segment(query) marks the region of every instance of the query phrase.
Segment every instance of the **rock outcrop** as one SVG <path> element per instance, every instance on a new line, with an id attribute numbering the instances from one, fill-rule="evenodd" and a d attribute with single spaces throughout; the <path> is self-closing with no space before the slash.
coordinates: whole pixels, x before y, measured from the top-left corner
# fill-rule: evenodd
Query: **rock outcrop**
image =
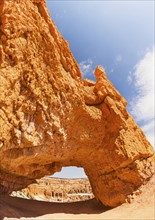
<path id="1" fill-rule="evenodd" d="M 19 197 L 29 199 L 44 201 L 53 202 L 70 202 L 85 201 L 94 198 L 90 184 L 88 179 L 87 178 L 77 179 L 70 179 L 50 178 L 46 178 L 48 177 L 37 180 L 37 183 L 31 184 L 26 188 L 21 190 L 22 191 L 12 191 L 11 196 L 15 197 Z"/>
<path id="2" fill-rule="evenodd" d="M 153 174 L 154 170 L 154 152 L 152 147 L 141 130 L 136 124 L 134 120 L 128 113 L 126 109 L 127 102 L 119 93 L 108 79 L 104 71 L 101 67 L 97 67 L 95 71 L 96 81 L 82 80 L 80 70 L 69 48 L 67 41 L 65 41 L 50 18 L 44 0 L 1 0 L 0 5 L 0 193 L 10 193 L 11 191 L 20 189 L 40 178 L 46 175 L 51 175 L 65 166 L 72 166 L 83 167 L 90 181 L 93 192 L 97 200 L 108 206 L 116 206 L 124 202 L 143 184 L 148 181 Z"/>

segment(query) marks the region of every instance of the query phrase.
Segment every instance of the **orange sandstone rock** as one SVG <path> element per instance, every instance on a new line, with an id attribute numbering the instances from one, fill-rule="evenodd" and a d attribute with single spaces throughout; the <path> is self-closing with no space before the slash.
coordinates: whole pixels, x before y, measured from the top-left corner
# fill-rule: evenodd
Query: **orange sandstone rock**
<path id="1" fill-rule="evenodd" d="M 0 5 L 0 193 L 8 193 L 14 190 L 20 189 L 40 178 L 46 175 L 51 175 L 65 166 L 71 166 L 83 167 L 90 181 L 93 192 L 97 200 L 108 206 L 116 206 L 126 201 L 130 194 L 132 194 L 153 175 L 154 152 L 152 147 L 141 130 L 126 110 L 126 101 L 119 93 L 108 79 L 104 71 L 100 66 L 95 69 L 96 82 L 92 82 L 87 80 L 82 80 L 80 70 L 69 48 L 67 41 L 65 41 L 50 18 L 46 5 L 44 0 L 1 0 Z"/>
<path id="2" fill-rule="evenodd" d="M 74 202 L 78 201 L 87 200 L 94 198 L 89 181 L 87 178 L 77 179 L 68 179 L 50 178 L 46 178 L 48 177 L 37 180 L 36 179 L 36 183 L 28 185 L 28 187 L 19 191 L 13 191 L 11 194 L 12 196 L 36 200 L 46 201 L 51 202 Z"/>

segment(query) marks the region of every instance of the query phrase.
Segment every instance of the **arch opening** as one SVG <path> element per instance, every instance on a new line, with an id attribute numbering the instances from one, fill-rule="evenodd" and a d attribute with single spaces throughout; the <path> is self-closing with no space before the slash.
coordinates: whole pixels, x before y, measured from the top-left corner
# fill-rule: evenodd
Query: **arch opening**
<path id="1" fill-rule="evenodd" d="M 72 179 L 83 178 L 87 178 L 87 175 L 85 173 L 83 168 L 81 168 L 73 166 L 68 166 L 70 167 L 63 167 L 61 171 L 60 172 L 56 172 L 53 176 L 52 174 L 52 177 L 59 178 Z"/>
<path id="2" fill-rule="evenodd" d="M 90 183 L 88 178 L 86 174 L 85 173 L 83 168 L 79 168 L 74 166 L 69 166 L 71 167 L 64 167 L 60 172 L 56 172 L 54 175 L 50 176 L 45 176 L 45 177 L 35 181 L 37 182 L 33 184 L 32 184 L 21 190 L 20 191 L 12 192 L 11 196 L 20 197 L 34 200 L 52 202 L 56 202 L 60 203 L 84 201 L 89 200 L 94 198 L 94 197 Z"/>

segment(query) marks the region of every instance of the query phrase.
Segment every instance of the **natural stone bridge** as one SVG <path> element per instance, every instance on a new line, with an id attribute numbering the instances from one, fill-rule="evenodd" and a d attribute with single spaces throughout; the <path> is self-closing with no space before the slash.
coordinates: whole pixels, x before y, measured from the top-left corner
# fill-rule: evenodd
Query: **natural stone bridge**
<path id="1" fill-rule="evenodd" d="M 80 70 L 69 48 L 68 42 L 64 40 L 51 19 L 47 10 L 44 0 L 1 0 L 0 3 L 0 193 L 6 193 L 22 188 L 40 178 L 46 175 L 51 175 L 65 166 L 72 166 L 83 167 L 90 181 L 96 199 L 109 206 L 116 206 L 122 203 L 153 175 L 154 153 L 153 149 L 143 133 L 129 114 L 126 109 L 126 101 L 113 86 L 107 77 L 104 71 L 101 67 L 97 67 L 95 71 L 96 81 L 82 80 Z"/>

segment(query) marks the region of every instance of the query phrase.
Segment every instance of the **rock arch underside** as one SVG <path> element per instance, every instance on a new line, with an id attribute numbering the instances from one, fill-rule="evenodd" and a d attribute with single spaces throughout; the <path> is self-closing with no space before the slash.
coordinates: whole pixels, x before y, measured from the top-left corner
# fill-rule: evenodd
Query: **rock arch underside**
<path id="1" fill-rule="evenodd" d="M 153 174 L 154 170 L 154 151 L 144 134 L 129 114 L 126 109 L 127 102 L 119 93 L 108 79 L 103 69 L 99 66 L 95 69 L 96 83 L 87 79 L 83 80 L 78 65 L 71 52 L 67 41 L 63 39 L 50 17 L 44 0 L 1 0 L 0 3 L 0 193 L 6 193 L 23 188 L 38 179 L 47 175 L 51 175 L 58 171 L 60 171 L 62 167 L 71 166 L 83 167 L 88 177 L 92 187 L 93 192 L 97 200 L 108 206 L 114 207 L 126 201 L 130 195 L 139 189 L 139 187 L 147 182 Z"/>

